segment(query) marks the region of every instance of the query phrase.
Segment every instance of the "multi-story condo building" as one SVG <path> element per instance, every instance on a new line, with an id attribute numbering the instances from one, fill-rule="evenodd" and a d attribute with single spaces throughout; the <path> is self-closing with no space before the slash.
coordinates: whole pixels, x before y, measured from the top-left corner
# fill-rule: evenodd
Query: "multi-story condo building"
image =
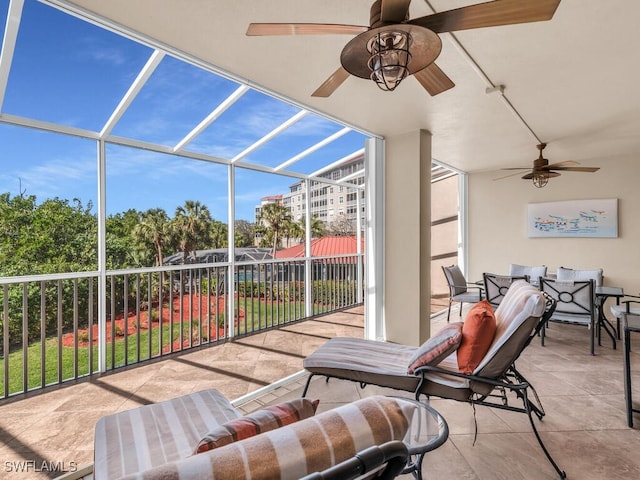
<path id="1" fill-rule="evenodd" d="M 311 215 L 323 221 L 327 229 L 333 229 L 344 234 L 355 234 L 357 222 L 357 196 L 360 195 L 360 215 L 363 227 L 365 215 L 365 197 L 364 190 L 331 183 L 317 182 L 312 182 L 310 187 Z M 255 207 L 256 222 L 259 222 L 259 216 L 263 206 L 268 203 L 278 202 L 289 208 L 293 220 L 300 221 L 305 215 L 305 204 L 308 192 L 304 181 L 298 181 L 290 186 L 290 191 L 281 195 L 272 195 L 261 199 L 261 205 Z M 337 167 L 322 174 L 321 177 L 336 181 L 355 173 L 364 171 L 364 157 L 361 155 Z M 364 172 L 351 179 L 348 182 L 360 185 L 364 183 Z"/>

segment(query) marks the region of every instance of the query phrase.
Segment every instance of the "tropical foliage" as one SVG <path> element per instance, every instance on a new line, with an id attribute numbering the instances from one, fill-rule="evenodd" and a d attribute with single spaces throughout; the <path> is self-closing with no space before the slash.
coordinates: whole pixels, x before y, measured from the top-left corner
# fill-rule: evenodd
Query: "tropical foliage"
<path id="1" fill-rule="evenodd" d="M 98 269 L 98 220 L 91 203 L 85 205 L 78 199 L 68 200 L 54 198 L 38 203 L 35 196 L 20 195 L 12 196 L 7 193 L 0 195 L 0 277 L 93 271 Z M 176 209 L 173 219 L 162 209 L 156 208 L 141 212 L 131 209 L 124 212 L 108 216 L 106 220 L 106 259 L 108 270 L 162 265 L 166 255 L 181 251 L 184 259 L 192 250 L 225 247 L 227 243 L 227 225 L 211 218 L 208 208 L 198 201 L 188 201 Z M 49 282 L 41 289 L 33 281 L 26 292 L 29 314 L 28 337 L 40 336 L 41 322 L 38 313 L 43 297 L 47 305 L 55 305 L 59 295 L 62 300 L 62 329 L 72 326 L 74 319 L 74 288 L 76 293 L 80 318 L 86 318 L 86 301 L 93 286 L 86 279 L 76 283 L 66 280 L 59 282 Z M 24 291 L 19 283 L 6 290 L 9 312 L 22 312 Z M 22 313 L 11 313 L 9 327 L 11 342 L 22 338 Z M 236 235 L 236 246 L 248 246 L 254 244 L 250 234 L 252 227 L 247 221 L 240 236 Z M 46 331 L 57 331 L 57 308 L 46 310 L 44 321 Z M 0 316 L 0 337 L 2 337 L 2 320 Z"/>
<path id="2" fill-rule="evenodd" d="M 258 233 L 262 234 L 261 246 L 271 245 L 273 254 L 274 254 L 280 244 L 282 238 L 290 227 L 292 220 L 290 210 L 279 202 L 273 202 L 262 206 L 258 220 L 259 225 L 257 227 Z"/>
<path id="3" fill-rule="evenodd" d="M 92 203 L 84 204 L 78 199 L 69 200 L 54 198 L 38 203 L 36 197 L 22 194 L 14 196 L 7 193 L 0 195 L 0 277 L 94 271 L 98 269 L 98 221 Z M 183 263 L 190 253 L 200 249 L 225 248 L 228 243 L 228 227 L 226 223 L 213 219 L 207 206 L 198 201 L 188 200 L 171 215 L 159 207 L 140 212 L 134 209 L 107 216 L 105 237 L 107 269 L 112 270 L 162 265 L 169 255 L 179 252 Z M 28 339 L 39 337 L 43 325 L 47 332 L 56 331 L 60 322 L 63 330 L 73 325 L 74 317 L 86 318 L 87 300 L 96 287 L 87 279 L 76 281 L 47 282 L 38 287 L 37 282 L 31 282 L 26 292 L 29 314 Z M 263 207 L 259 227 L 242 220 L 235 221 L 235 247 L 253 246 L 256 233 L 275 251 L 286 240 L 304 240 L 305 220 L 294 222 L 288 209 L 281 204 L 274 203 Z M 5 290 L 10 312 L 9 330 L 12 343 L 22 338 L 22 315 L 25 292 L 19 283 Z M 58 298 L 62 298 L 61 315 L 58 319 L 58 309 L 48 309 L 42 318 L 37 314 L 43 301 L 48 305 L 56 304 Z M 324 224 L 314 216 L 311 220 L 311 232 L 314 237 L 324 234 Z M 118 308 L 123 300 L 121 288 L 116 288 L 113 301 Z M 74 312 L 74 297 L 78 299 L 75 306 L 79 310 Z M 0 318 L 0 338 L 2 335 L 2 318 Z"/>
<path id="4" fill-rule="evenodd" d="M 293 219 L 288 208 L 280 203 L 275 202 L 266 204 L 262 207 L 255 230 L 260 237 L 260 246 L 271 246 L 273 254 L 286 240 L 286 247 L 290 246 L 290 241 L 294 239 L 299 242 L 304 242 L 305 238 L 306 224 L 306 220 L 304 216 L 297 222 Z M 311 238 L 317 238 L 325 235 L 325 227 L 323 222 L 315 216 L 311 216 Z"/>

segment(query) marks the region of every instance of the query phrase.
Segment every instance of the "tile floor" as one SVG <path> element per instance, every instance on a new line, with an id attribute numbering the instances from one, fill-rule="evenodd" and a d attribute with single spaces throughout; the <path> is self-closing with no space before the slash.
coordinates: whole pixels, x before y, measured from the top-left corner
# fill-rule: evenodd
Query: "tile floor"
<path id="1" fill-rule="evenodd" d="M 93 428 L 97 419 L 106 414 L 208 388 L 217 388 L 244 411 L 251 411 L 263 405 L 300 395 L 306 377 L 298 376 L 303 358 L 329 338 L 337 335 L 362 336 L 363 309 L 356 309 L 307 321 L 212 348 L 191 353 L 25 398 L 0 404 L 0 479 L 53 478 L 60 473 L 15 472 L 16 468 L 23 461 L 62 463 L 68 468 L 72 461 L 79 467 L 90 466 L 92 457 Z M 545 348 L 535 340 L 518 361 L 518 367 L 537 389 L 547 414 L 538 427 L 547 447 L 570 479 L 591 480 L 640 478 L 640 415 L 636 415 L 636 429 L 627 428 L 624 402 L 622 352 L 613 348 L 606 337 L 594 356 L 588 354 L 588 330 L 583 327 L 553 324 L 549 330 Z M 439 449 L 427 455 L 423 470 L 426 479 L 463 479 L 468 480 L 521 479 L 532 480 L 557 478 L 535 440 L 526 416 L 484 407 L 476 407 L 477 437 L 474 445 L 474 413 L 471 405 L 433 398 L 430 403 L 448 420 L 450 439 Z M 308 396 L 320 398 L 320 411 L 364 396 L 379 393 L 397 393 L 370 386 L 362 390 L 355 384 L 342 381 L 317 379 L 313 383 Z M 640 346 L 632 355 L 634 393 L 640 402 Z M 439 315 L 432 320 L 432 329 L 439 329 L 446 317 Z M 262 394 L 275 381 L 280 386 Z"/>

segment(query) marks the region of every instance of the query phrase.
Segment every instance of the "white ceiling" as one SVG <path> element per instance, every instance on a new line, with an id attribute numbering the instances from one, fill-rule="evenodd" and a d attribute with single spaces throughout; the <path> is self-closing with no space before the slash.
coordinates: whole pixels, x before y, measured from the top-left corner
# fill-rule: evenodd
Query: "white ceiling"
<path id="1" fill-rule="evenodd" d="M 443 34 L 443 50 L 437 62 L 457 86 L 433 98 L 412 78 L 406 80 L 393 92 L 381 92 L 372 82 L 351 76 L 331 97 L 324 99 L 309 96 L 339 65 L 340 51 L 352 36 L 247 37 L 245 33 L 249 22 L 311 22 L 368 25 L 370 0 L 188 0 L 74 0 L 51 0 L 51 3 L 74 4 L 154 40 L 177 49 L 291 99 L 373 133 L 386 137 L 425 128 L 433 133 L 433 158 L 466 171 L 487 171 L 509 166 L 528 166 L 537 155 L 536 140 L 501 99 L 499 93 L 485 94 L 487 83 L 455 45 L 450 34 Z M 640 155 L 640 95 L 637 90 L 640 77 L 640 29 L 636 26 L 640 15 L 640 2 L 629 0 L 562 0 L 552 21 L 456 32 L 455 36 L 492 83 L 505 85 L 504 93 L 540 140 L 549 143 L 544 155 L 552 162 L 578 160 L 582 165 L 606 167 L 607 158 Z M 436 12 L 471 4 L 479 1 L 429 0 Z M 425 0 L 412 0 L 410 12 L 412 18 L 433 13 Z"/>

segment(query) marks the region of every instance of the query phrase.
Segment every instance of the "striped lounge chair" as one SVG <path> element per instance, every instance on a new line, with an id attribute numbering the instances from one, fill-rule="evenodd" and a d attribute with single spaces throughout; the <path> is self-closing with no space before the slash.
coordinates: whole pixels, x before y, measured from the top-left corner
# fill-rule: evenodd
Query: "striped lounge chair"
<path id="1" fill-rule="evenodd" d="M 552 314 L 555 308 L 555 301 L 524 280 L 518 280 L 511 285 L 495 312 L 495 332 L 488 346 L 488 351 L 473 370 L 466 373 L 459 368 L 456 350 L 440 352 L 445 354 L 426 364 L 413 369 L 409 368 L 418 351 L 421 347 L 417 347 L 363 339 L 338 337 L 331 339 L 304 360 L 303 366 L 310 374 L 302 396 L 307 394 L 313 376 L 324 376 L 357 382 L 363 387 L 370 384 L 414 393 L 417 401 L 422 396 L 433 396 L 524 413 L 528 415 L 534 433 L 547 458 L 562 479 L 567 475 L 557 465 L 547 450 L 538 432 L 533 417 L 533 413 L 541 420 L 545 413 L 532 386 L 515 367 L 515 361 Z M 508 404 L 507 392 L 514 392 L 522 402 L 522 406 Z M 454 324 L 448 324 L 443 339 L 447 342 Z"/>

